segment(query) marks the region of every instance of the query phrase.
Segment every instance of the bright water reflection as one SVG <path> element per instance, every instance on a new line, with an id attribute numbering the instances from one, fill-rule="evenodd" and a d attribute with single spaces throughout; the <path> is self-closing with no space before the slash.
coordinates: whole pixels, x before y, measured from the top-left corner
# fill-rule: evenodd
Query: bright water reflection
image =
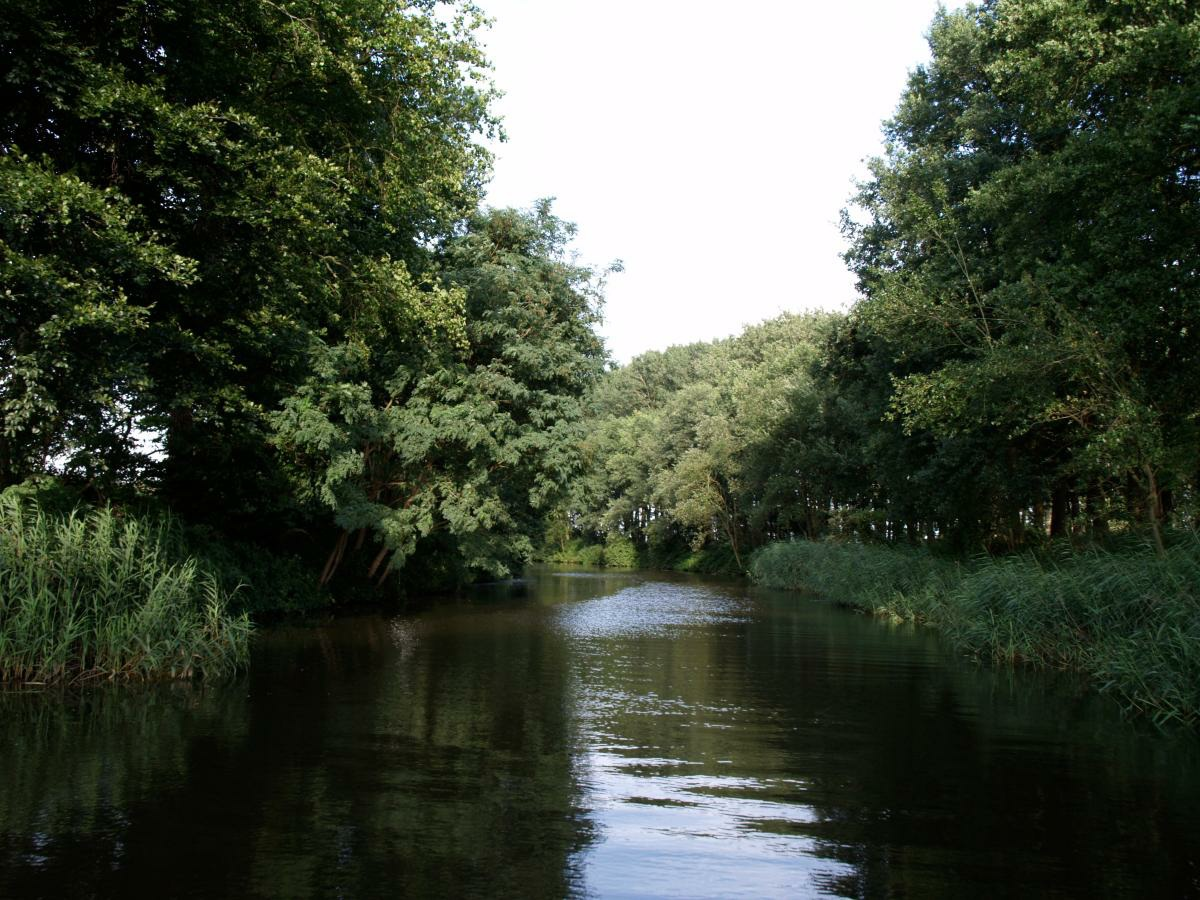
<path id="1" fill-rule="evenodd" d="M 0 694 L 0 896 L 343 896 L 749 896 L 955 897 L 970 896 L 1182 897 L 1200 893 L 1200 764 L 1195 736 L 1146 735 L 1069 678 L 991 672 L 950 656 L 931 634 L 892 627 L 804 599 L 682 577 L 541 571 L 522 583 L 490 587 L 412 616 L 363 615 L 264 631 L 247 678 L 201 690 L 176 687 L 99 691 L 73 697 Z"/>
<path id="2" fill-rule="evenodd" d="M 706 586 L 650 581 L 592 601 L 561 607 L 557 621 L 576 646 L 579 673 L 576 706 L 586 744 L 584 776 L 587 800 L 602 839 L 587 851 L 587 887 L 603 896 L 743 895 L 797 896 L 852 873 L 852 867 L 820 859 L 814 841 L 800 831 L 816 817 L 804 803 L 803 780 L 783 775 L 779 763 L 760 749 L 773 735 L 772 717 L 741 696 L 737 671 L 720 671 L 709 654 L 686 651 L 712 642 L 697 638 L 715 633 L 736 640 L 739 630 L 752 623 L 753 603 L 745 596 Z"/>

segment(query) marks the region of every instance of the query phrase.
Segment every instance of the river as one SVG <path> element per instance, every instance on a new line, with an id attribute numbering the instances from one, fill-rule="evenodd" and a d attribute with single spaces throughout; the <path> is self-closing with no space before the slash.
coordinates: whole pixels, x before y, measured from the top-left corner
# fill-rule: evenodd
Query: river
<path id="1" fill-rule="evenodd" d="M 1195 734 L 1163 735 L 1122 719 L 1114 704 L 1067 675 L 997 670 L 955 657 L 932 632 L 890 625 L 800 596 L 679 575 L 538 570 L 520 582 L 484 588 L 415 613 L 346 615 L 260 630 L 249 673 L 229 683 L 0 693 L 0 897 L 668 897 L 1182 897 L 1200 894 L 1200 755 Z"/>

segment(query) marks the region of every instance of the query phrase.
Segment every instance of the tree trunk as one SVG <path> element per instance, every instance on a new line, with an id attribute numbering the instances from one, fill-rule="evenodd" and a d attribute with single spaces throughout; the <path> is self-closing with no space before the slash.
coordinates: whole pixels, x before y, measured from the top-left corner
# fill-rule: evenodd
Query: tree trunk
<path id="1" fill-rule="evenodd" d="M 341 561 L 350 536 L 349 532 L 342 531 L 328 557 L 319 580 L 319 585 L 323 587 L 331 580 Z"/>
<path id="2" fill-rule="evenodd" d="M 19 483 L 15 477 L 15 467 L 11 458 L 10 443 L 8 439 L 4 435 L 0 435 L 0 490 L 14 484 Z"/>
<path id="3" fill-rule="evenodd" d="M 1157 557 L 1162 558 L 1165 554 L 1165 546 L 1162 531 L 1162 509 L 1161 498 L 1155 472 L 1152 466 L 1148 463 L 1143 466 L 1143 470 L 1147 478 L 1147 512 L 1152 534 L 1155 544 Z"/>
<path id="4" fill-rule="evenodd" d="M 1068 499 L 1067 491 L 1061 485 L 1057 485 L 1052 490 L 1050 527 L 1049 534 L 1051 539 L 1062 537 L 1067 533 Z"/>
<path id="5" fill-rule="evenodd" d="M 172 409 L 169 414 L 164 444 L 165 450 L 165 467 L 163 481 L 163 493 L 169 506 L 186 513 L 190 508 L 194 486 L 194 473 L 193 452 L 195 419 L 191 407 L 180 406 Z"/>
<path id="6" fill-rule="evenodd" d="M 1089 527 L 1092 539 L 1096 540 L 1101 538 L 1107 534 L 1107 522 L 1101 513 L 1102 496 L 1099 487 L 1093 483 L 1088 486 L 1085 496 L 1086 506 L 1088 511 Z"/>
<path id="7" fill-rule="evenodd" d="M 744 571 L 744 567 L 742 563 L 739 548 L 739 542 L 737 536 L 737 525 L 731 523 L 729 531 L 731 546 L 739 571 Z"/>

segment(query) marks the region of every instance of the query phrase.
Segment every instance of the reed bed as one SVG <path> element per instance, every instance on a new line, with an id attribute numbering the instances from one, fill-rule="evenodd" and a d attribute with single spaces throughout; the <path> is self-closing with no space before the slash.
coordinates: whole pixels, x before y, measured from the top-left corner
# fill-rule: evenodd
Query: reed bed
<path id="1" fill-rule="evenodd" d="M 1116 549 L 1054 547 L 1046 552 L 958 561 L 941 558 L 923 548 L 820 542 L 780 543 L 763 548 L 750 565 L 754 579 L 765 586 L 800 589 L 897 620 L 928 624 L 944 632 L 954 645 L 977 656 L 1003 662 L 1075 669 L 1089 674 L 1102 690 L 1115 694 L 1129 711 L 1142 712 L 1160 724 L 1200 722 L 1200 539 L 1190 534 L 1176 535 L 1161 558 L 1148 545 L 1132 544 Z"/>
<path id="2" fill-rule="evenodd" d="M 215 576 L 192 559 L 180 559 L 168 549 L 174 540 L 171 521 L 146 521 L 105 508 L 55 515 L 17 497 L 0 497 L 0 680 L 37 683 L 74 682 L 100 678 L 155 679 L 221 675 L 245 664 L 252 625 L 247 616 L 231 616 L 227 610 L 228 597 Z"/>

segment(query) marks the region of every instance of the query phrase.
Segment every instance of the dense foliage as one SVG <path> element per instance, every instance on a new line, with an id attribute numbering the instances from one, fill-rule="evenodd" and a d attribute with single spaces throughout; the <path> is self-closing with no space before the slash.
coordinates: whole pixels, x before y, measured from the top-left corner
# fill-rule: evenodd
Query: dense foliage
<path id="1" fill-rule="evenodd" d="M 930 461 L 945 460 L 938 478 L 960 498 L 947 510 L 920 506 L 904 514 L 961 535 L 964 546 L 996 538 L 1020 544 L 1022 528 L 1046 525 L 1055 535 L 1066 534 L 1071 515 L 1086 517 L 1093 532 L 1115 519 L 1139 519 L 1162 547 L 1161 524 L 1195 494 L 1200 448 L 1195 401 L 1200 381 L 1195 335 L 1200 324 L 1200 278 L 1196 250 L 1200 224 L 1200 22 L 1193 5 L 1168 2 L 1113 4 L 1057 0 L 1003 0 L 938 16 L 931 30 L 932 64 L 915 72 L 895 117 L 887 126 L 890 148 L 857 198 L 865 217 L 849 224 L 850 260 L 864 297 L 852 316 L 846 349 L 886 370 L 886 412 L 911 438 L 924 436 Z"/>
<path id="2" fill-rule="evenodd" d="M 508 571 L 527 556 L 540 509 L 554 500 L 576 468 L 581 395 L 602 371 L 603 349 L 594 333 L 603 275 L 573 263 L 566 250 L 573 231 L 542 204 L 529 211 L 478 210 L 491 159 L 479 139 L 498 134 L 486 64 L 475 36 L 484 19 L 471 3 L 428 0 L 199 0 L 0 1 L 0 489 L 54 475 L 86 502 L 171 512 L 221 573 L 248 569 L 223 548 L 248 540 L 275 554 L 307 560 L 312 584 L 384 582 L 389 572 L 447 583 Z M 298 605 L 285 596 L 248 607 Z"/>
<path id="3" fill-rule="evenodd" d="M 155 465 L 138 433 L 157 435 L 166 451 L 157 476 L 171 505 L 190 515 L 259 515 L 279 468 L 270 455 L 265 413 L 294 391 L 318 345 L 335 347 L 384 334 L 407 340 L 461 324 L 453 298 L 432 288 L 430 245 L 474 208 L 488 161 L 471 138 L 492 127 L 470 20 L 438 17 L 430 3 L 395 4 L 389 0 L 302 0 L 284 5 L 226 0 L 150 3 L 115 0 L 94 4 L 41 0 L 3 4 L 0 65 L 4 280 L 3 403 L 6 442 L 0 450 L 0 478 L 17 481 L 61 458 L 64 471 L 111 491 Z"/>
<path id="4" fill-rule="evenodd" d="M 366 576 L 381 578 L 422 549 L 420 563 L 453 567 L 448 574 L 460 581 L 474 574 L 504 575 L 529 556 L 539 525 L 539 511 L 555 498 L 576 469 L 582 417 L 581 393 L 600 376 L 603 348 L 592 329 L 598 301 L 592 272 L 564 260 L 564 246 L 571 232 L 542 205 L 530 215 L 498 210 L 472 220 L 465 234 L 447 242 L 441 290 L 458 298 L 463 310 L 463 327 L 435 361 L 414 365 L 401 350 L 363 343 L 323 349 L 313 372 L 272 417 L 276 442 L 293 465 L 300 498 L 329 507 L 340 532 L 321 578 L 331 579 L 352 541 L 360 548 L 368 534 L 374 543 Z"/>
<path id="5" fill-rule="evenodd" d="M 655 563 L 716 543 L 728 548 L 732 564 L 741 569 L 746 551 L 768 539 L 781 537 L 802 526 L 805 504 L 819 505 L 821 498 L 810 492 L 806 474 L 780 466 L 781 456 L 789 451 L 783 425 L 815 402 L 811 369 L 834 319 L 829 315 L 783 317 L 749 329 L 736 338 L 648 353 L 607 374 L 592 396 L 591 421 L 583 451 L 591 463 L 585 475 L 575 481 L 548 533 L 561 554 L 573 533 L 596 537 L 623 535 Z M 781 504 L 783 497 L 798 497 L 798 504 Z"/>

